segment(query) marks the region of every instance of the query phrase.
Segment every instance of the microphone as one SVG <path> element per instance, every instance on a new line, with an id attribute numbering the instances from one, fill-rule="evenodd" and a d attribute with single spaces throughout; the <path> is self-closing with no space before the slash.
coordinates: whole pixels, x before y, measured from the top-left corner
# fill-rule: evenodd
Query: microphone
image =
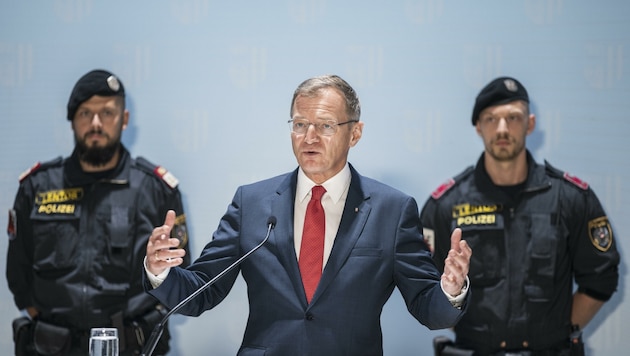
<path id="1" fill-rule="evenodd" d="M 271 230 L 275 227 L 277 220 L 275 216 L 270 216 L 267 221 L 267 230 L 265 238 L 257 245 L 230 265 L 183 300 L 165 314 L 161 321 L 155 325 L 150 337 L 143 349 L 142 356 L 151 356 L 159 340 L 162 335 L 167 321 L 169 317 L 180 309 L 191 300 L 200 294 L 212 285 L 218 280 L 237 266 L 239 265 L 266 242 L 270 235 Z"/>

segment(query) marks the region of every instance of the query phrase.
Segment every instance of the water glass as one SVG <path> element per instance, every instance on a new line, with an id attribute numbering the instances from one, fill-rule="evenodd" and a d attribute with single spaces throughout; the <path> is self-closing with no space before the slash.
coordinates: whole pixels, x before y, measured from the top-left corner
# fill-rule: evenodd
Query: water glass
<path id="1" fill-rule="evenodd" d="M 92 328 L 91 331 L 89 345 L 89 356 L 118 356 L 119 354 L 118 348 L 119 346 L 117 330 L 116 328 Z"/>

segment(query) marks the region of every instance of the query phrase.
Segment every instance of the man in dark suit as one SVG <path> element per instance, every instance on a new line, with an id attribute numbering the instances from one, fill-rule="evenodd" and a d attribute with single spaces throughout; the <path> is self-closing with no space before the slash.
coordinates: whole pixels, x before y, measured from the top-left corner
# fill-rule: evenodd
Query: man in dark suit
<path id="1" fill-rule="evenodd" d="M 461 317 L 466 306 L 468 282 L 467 276 L 471 251 L 458 230 L 453 233 L 451 250 L 445 261 L 444 273 L 440 276 L 422 237 L 417 204 L 413 198 L 381 183 L 361 175 L 346 161 L 350 148 L 356 145 L 362 136 L 363 122 L 359 121 L 361 106 L 354 90 L 341 77 L 330 75 L 308 79 L 298 86 L 292 100 L 289 123 L 293 148 L 299 167 L 292 172 L 239 188 L 213 236 L 198 259 L 188 269 L 174 268 L 181 263 L 184 251 L 176 248 L 177 240 L 167 238 L 174 221 L 174 213 L 168 213 L 164 225 L 154 230 L 148 244 L 146 258 L 147 290 L 170 309 L 262 241 L 271 216 L 277 218 L 277 225 L 264 245 L 241 264 L 240 269 L 248 287 L 250 313 L 239 355 L 379 355 L 383 354 L 380 315 L 395 286 L 399 289 L 411 314 L 430 329 L 452 327 Z M 233 286 L 239 270 L 235 269 L 179 311 L 183 314 L 197 316 L 221 302 Z M 323 223 L 312 223 L 310 203 L 321 201 Z M 321 235 L 317 243 L 310 245 L 313 239 L 311 224 L 319 225 Z M 320 198 L 316 192 L 325 192 Z"/>

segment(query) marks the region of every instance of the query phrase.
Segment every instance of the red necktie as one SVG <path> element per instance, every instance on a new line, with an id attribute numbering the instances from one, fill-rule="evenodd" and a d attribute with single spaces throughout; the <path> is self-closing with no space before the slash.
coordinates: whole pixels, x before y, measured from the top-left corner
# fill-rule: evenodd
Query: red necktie
<path id="1" fill-rule="evenodd" d="M 312 189 L 312 195 L 307 207 L 301 244 L 299 262 L 299 266 L 306 295 L 308 303 L 310 303 L 320 279 L 322 271 L 325 229 L 325 216 L 321 201 L 321 197 L 326 191 L 324 187 L 315 185 Z"/>

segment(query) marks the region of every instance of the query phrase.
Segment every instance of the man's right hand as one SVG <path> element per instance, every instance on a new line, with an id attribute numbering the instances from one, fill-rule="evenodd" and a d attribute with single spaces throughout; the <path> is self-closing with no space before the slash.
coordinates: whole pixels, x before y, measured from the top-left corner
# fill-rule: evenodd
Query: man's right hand
<path id="1" fill-rule="evenodd" d="M 177 266 L 183 263 L 183 258 L 187 252 L 183 249 L 177 248 L 181 242 L 176 238 L 170 238 L 170 233 L 174 225 L 176 215 L 173 210 L 169 210 L 166 215 L 164 225 L 154 229 L 149 239 L 146 254 L 146 266 L 149 272 L 156 276 L 162 273 L 168 268 Z"/>

